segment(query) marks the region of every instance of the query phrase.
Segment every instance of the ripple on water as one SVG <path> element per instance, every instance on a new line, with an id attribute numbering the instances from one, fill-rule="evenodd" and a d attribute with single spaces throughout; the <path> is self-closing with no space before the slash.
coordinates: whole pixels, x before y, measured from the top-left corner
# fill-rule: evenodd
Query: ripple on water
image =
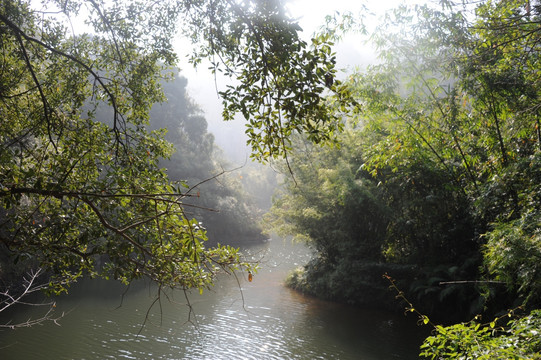
<path id="1" fill-rule="evenodd" d="M 361 358 L 365 360 L 386 359 L 401 351 L 391 349 L 394 338 L 405 337 L 404 342 L 411 342 L 406 331 L 394 330 L 400 320 L 396 320 L 390 330 L 380 324 L 387 319 L 381 316 L 373 321 L 349 309 L 305 297 L 284 287 L 282 283 L 287 271 L 308 260 L 299 260 L 299 253 L 285 242 L 273 241 L 265 245 L 272 248 L 263 260 L 263 269 L 254 276 L 254 282 L 241 281 L 242 291 L 234 278 L 220 279 L 214 291 L 191 297 L 193 314 L 184 304 L 165 301 L 147 313 L 155 292 L 144 287 L 128 293 L 122 306 L 118 308 L 120 295 L 125 290 L 117 291 L 118 296 L 107 299 L 92 299 L 92 293 L 110 293 L 110 284 L 90 284 L 88 288 L 81 290 L 81 296 L 66 305 L 66 311 L 74 310 L 62 322 L 62 327 L 46 326 L 18 331 L 18 337 L 11 333 L 0 333 L 0 345 L 15 344 L 1 349 L 1 360 L 78 359 L 96 360 L 109 359 L 229 360 L 336 359 L 345 360 Z M 183 298 L 183 293 L 170 295 Z M 303 249 L 300 256 L 310 253 Z M 146 320 L 145 328 L 141 329 L 141 324 Z M 397 359 L 409 359 L 398 355 Z"/>

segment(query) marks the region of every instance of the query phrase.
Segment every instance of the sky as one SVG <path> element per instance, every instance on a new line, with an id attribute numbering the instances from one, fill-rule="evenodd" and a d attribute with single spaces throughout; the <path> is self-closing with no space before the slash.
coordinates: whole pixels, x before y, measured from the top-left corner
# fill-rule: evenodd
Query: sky
<path id="1" fill-rule="evenodd" d="M 208 69 L 209 63 L 203 63 L 196 69 L 186 61 L 190 46 L 188 41 L 179 37 L 175 46 L 180 58 L 179 66 L 182 75 L 188 79 L 188 94 L 202 109 L 209 124 L 209 131 L 215 134 L 216 142 L 233 161 L 235 165 L 242 165 L 249 156 L 249 152 L 245 145 L 246 141 L 243 120 L 240 116 L 232 122 L 223 122 L 221 114 L 222 110 L 221 101 L 217 93 L 217 89 L 223 89 L 227 83 L 228 79 L 222 78 L 215 78 Z M 287 7 L 292 18 L 297 19 L 303 31 L 300 36 L 308 42 L 315 31 L 325 23 L 325 17 L 336 12 L 344 13 L 349 12 L 355 15 L 361 13 L 367 26 L 374 26 L 387 10 L 391 9 L 403 3 L 409 4 L 432 0 L 288 0 Z M 352 34 L 336 45 L 333 50 L 337 53 L 337 68 L 346 70 L 357 65 L 365 65 L 375 61 L 374 51 L 368 46 L 363 44 L 358 34 Z M 75 26 L 78 31 L 88 31 L 86 26 L 76 22 Z"/>
<path id="2" fill-rule="evenodd" d="M 227 79 L 219 78 L 215 79 L 204 64 L 196 69 L 186 62 L 181 62 L 180 66 L 182 75 L 188 78 L 188 92 L 190 96 L 203 110 L 209 125 L 209 131 L 215 134 L 217 145 L 222 148 L 235 165 L 242 165 L 249 156 L 249 151 L 245 146 L 246 138 L 244 134 L 243 119 L 240 117 L 231 122 L 221 122 L 221 101 L 217 94 L 216 85 L 220 88 L 225 87 Z M 309 40 L 311 36 L 319 27 L 325 23 L 325 16 L 338 12 L 342 13 L 349 12 L 356 14 L 363 12 L 366 26 L 375 26 L 377 19 L 384 15 L 385 11 L 393 8 L 404 2 L 412 3 L 416 0 L 291 0 L 287 6 L 292 17 L 298 20 L 303 32 L 304 40 Z M 363 44 L 358 35 L 352 35 L 345 38 L 343 42 L 337 44 L 336 48 L 338 68 L 346 69 L 358 65 L 365 65 L 375 60 L 374 54 L 370 47 Z M 363 9 L 363 4 L 368 8 L 369 14 Z"/>

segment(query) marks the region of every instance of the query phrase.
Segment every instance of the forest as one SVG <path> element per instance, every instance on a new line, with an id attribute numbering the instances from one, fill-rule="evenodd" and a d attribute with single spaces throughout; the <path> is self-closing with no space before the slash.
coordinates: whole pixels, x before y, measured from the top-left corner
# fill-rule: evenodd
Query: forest
<path id="1" fill-rule="evenodd" d="M 316 252 L 311 261 L 290 274 L 287 285 L 309 295 L 362 307 L 378 307 L 410 313 L 434 330 L 420 348 L 422 359 L 541 359 L 541 123 L 539 100 L 541 93 L 541 3 L 534 0 L 440 1 L 419 5 L 402 5 L 386 14 L 386 21 L 369 33 L 361 15 L 339 13 L 327 16 L 327 23 L 307 42 L 300 37 L 301 27 L 288 16 L 283 0 L 233 1 L 194 0 L 153 2 L 46 0 L 43 9 L 26 0 L 5 0 L 0 9 L 0 180 L 1 312 L 20 302 L 21 297 L 42 289 L 51 295 L 66 292 L 81 277 L 112 279 L 128 284 L 144 277 L 158 284 L 157 297 L 167 288 L 210 290 L 218 274 L 256 273 L 259 264 L 245 261 L 232 239 L 256 241 L 264 239 L 257 221 L 262 206 L 245 191 L 273 185 L 272 181 L 254 176 L 245 183 L 233 176 L 208 130 L 204 114 L 186 93 L 186 80 L 179 74 L 173 40 L 180 35 L 190 40 L 194 50 L 189 60 L 195 67 L 209 60 L 211 71 L 232 80 L 220 93 L 225 121 L 243 116 L 253 160 L 271 165 L 283 175 L 269 212 L 259 221 L 266 230 L 304 242 Z M 351 32 L 371 43 L 379 54 L 377 63 L 345 72 L 338 70 L 333 46 Z M 91 33 L 73 27 L 82 15 Z M 48 313 L 35 323 L 51 319 Z"/>
<path id="2" fill-rule="evenodd" d="M 320 147 L 299 136 L 294 138 L 286 167 L 291 167 L 292 176 L 286 179 L 267 219 L 272 228 L 307 242 L 317 251 L 317 257 L 289 277 L 290 285 L 306 293 L 363 306 L 382 305 L 396 307 L 398 302 L 386 291 L 389 284 L 411 312 L 417 313 L 425 324 L 433 321 L 450 325 L 436 327 L 437 333 L 425 341 L 422 352 L 426 358 L 538 358 L 541 344 L 539 338 L 541 295 L 541 135 L 539 113 L 539 4 L 513 1 L 489 1 L 478 4 L 455 5 L 442 1 L 440 9 L 428 6 L 401 7 L 370 37 L 379 51 L 380 63 L 353 73 L 345 80 L 357 107 L 344 115 L 344 129 L 338 136 L 337 147 Z M 482 315 L 492 321 L 470 320 Z M 340 113 L 344 110 L 338 105 L 334 110 Z M 507 315 L 514 320 L 507 324 Z"/>

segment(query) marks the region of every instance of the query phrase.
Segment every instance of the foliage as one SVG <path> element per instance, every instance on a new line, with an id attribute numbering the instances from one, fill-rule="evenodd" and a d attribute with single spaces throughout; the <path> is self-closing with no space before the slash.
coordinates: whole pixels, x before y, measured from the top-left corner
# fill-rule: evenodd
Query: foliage
<path id="1" fill-rule="evenodd" d="M 426 165 L 415 163 L 401 168 L 399 172 L 381 171 L 375 176 L 366 171 L 366 158 L 362 155 L 365 148 L 367 130 L 351 129 L 346 131 L 339 137 L 341 144 L 340 148 L 316 148 L 308 143 L 300 143 L 290 154 L 290 164 L 294 177 L 286 180 L 282 193 L 275 201 L 270 213 L 266 216 L 267 224 L 283 235 L 293 235 L 300 239 L 304 239 L 317 251 L 316 256 L 306 267 L 300 287 L 303 291 L 325 297 L 355 303 L 370 301 L 366 288 L 371 286 L 379 289 L 379 294 L 371 297 L 378 298 L 386 296 L 378 274 L 388 271 L 402 280 L 417 278 L 416 284 L 412 284 L 411 290 L 428 308 L 434 295 L 426 290 L 433 278 L 438 278 L 438 267 L 451 268 L 471 254 L 473 233 L 470 219 L 464 215 L 464 198 L 444 186 L 447 178 L 439 174 L 431 174 Z M 477 271 L 478 260 L 474 261 L 460 273 L 460 280 Z M 462 291 L 452 295 L 447 289 L 446 303 L 453 303 Z M 437 284 L 433 288 L 436 298 L 441 289 Z M 457 280 L 458 270 L 451 279 Z M 443 306 L 436 306 L 441 312 Z"/>
<path id="2" fill-rule="evenodd" d="M 373 171 L 394 164 L 397 160 L 408 161 L 413 154 L 401 155 L 402 147 L 426 154 L 426 160 L 447 173 L 450 181 L 447 187 L 458 193 L 462 192 L 475 226 L 473 234 L 487 234 L 472 239 L 484 245 L 483 254 L 488 273 L 499 274 L 494 280 L 506 279 L 509 287 L 519 291 L 534 307 L 538 300 L 536 280 L 532 280 L 539 272 L 538 263 L 529 259 L 536 257 L 535 239 L 539 224 L 538 163 L 540 144 L 538 116 L 532 105 L 536 100 L 536 75 L 539 67 L 538 54 L 531 46 L 538 42 L 537 27 L 531 23 L 539 16 L 537 7 L 527 10 L 522 2 L 484 2 L 478 6 L 474 17 L 467 12 L 470 8 L 451 7 L 446 11 L 438 11 L 426 6 L 418 7 L 412 22 L 417 38 L 401 42 L 389 35 L 389 44 L 395 45 L 385 53 L 391 61 L 386 71 L 398 72 L 397 84 L 406 84 L 404 74 L 413 73 L 415 82 L 402 93 L 400 105 L 393 97 L 392 113 L 402 121 L 390 129 L 390 137 L 401 141 L 402 146 L 385 151 L 381 148 L 371 164 Z M 505 233 L 522 233 L 512 246 L 503 251 L 502 242 L 506 244 Z M 530 274 L 522 278 L 513 278 L 514 271 Z M 507 265 L 524 261 L 522 270 Z M 476 254 L 476 246 L 470 246 L 466 253 Z M 390 103 L 384 96 L 382 104 L 378 99 L 376 106 Z M 521 248 L 529 250 L 527 256 Z M 416 49 L 411 55 L 410 48 Z"/>
<path id="3" fill-rule="evenodd" d="M 539 335 L 541 327 L 541 310 L 535 310 L 525 316 L 516 316 L 519 309 L 511 310 L 487 323 L 480 323 L 480 316 L 476 316 L 473 320 L 446 326 L 434 324 L 430 318 L 416 309 L 399 288 L 393 278 L 386 274 L 382 276 L 390 282 L 390 289 L 397 293 L 396 298 L 406 304 L 406 313 L 414 313 L 419 317 L 418 324 L 433 327 L 433 334 L 425 339 L 420 348 L 420 357 L 429 359 L 541 359 L 541 341 Z M 506 324 L 505 319 L 510 319 Z"/>
<path id="4" fill-rule="evenodd" d="M 296 181 L 288 180 L 273 209 L 277 229 L 306 238 L 317 251 L 317 259 L 307 266 L 304 277 L 328 292 L 329 286 L 346 286 L 335 293 L 348 293 L 351 283 L 336 282 L 326 274 L 341 268 L 340 279 L 352 279 L 365 276 L 358 267 L 348 266 L 354 257 L 358 262 L 380 261 L 390 265 L 400 264 L 418 266 L 419 271 L 407 280 L 408 293 L 433 314 L 451 314 L 464 317 L 487 308 L 496 312 L 516 302 L 533 309 L 539 305 L 539 229 L 540 223 L 539 198 L 541 140 L 538 109 L 539 95 L 539 22 L 541 6 L 536 1 L 528 8 L 522 1 L 489 1 L 459 6 L 443 0 L 440 7 L 428 5 L 402 6 L 387 14 L 387 21 L 370 37 L 378 49 L 381 62 L 354 73 L 344 82 L 356 104 L 343 122 L 348 129 L 339 139 L 344 146 L 336 152 L 311 146 L 290 153 L 289 160 Z M 372 215 L 382 229 L 373 236 L 361 227 L 369 222 Z M 374 200 L 346 210 L 344 204 Z M 321 173 L 334 175 L 327 184 Z M 344 186 L 362 180 L 362 187 Z M 343 115 L 338 105 L 334 110 Z"/>
<path id="5" fill-rule="evenodd" d="M 310 115 L 322 113 L 323 72 L 333 74 L 334 66 L 326 39 L 317 41 L 312 49 L 298 39 L 296 24 L 284 17 L 279 1 L 238 2 L 234 1 L 111 1 L 45 0 L 40 4 L 23 0 L 7 0 L 0 5 L 0 112 L 6 121 L 0 122 L 0 240 L 14 256 L 14 261 L 28 259 L 51 273 L 51 289 L 60 293 L 84 273 L 127 282 L 145 276 L 165 287 L 206 289 L 219 271 L 252 270 L 254 265 L 243 262 L 237 250 L 227 246 L 205 247 L 206 232 L 200 223 L 186 212 L 186 202 L 197 194 L 185 181 L 171 182 L 159 161 L 172 155 L 173 146 L 165 141 L 163 131 L 147 129 L 152 104 L 166 100 L 161 87 L 162 79 L 172 79 L 171 67 L 177 58 L 171 46 L 179 17 L 187 24 L 182 30 L 202 47 L 194 62 L 203 57 L 220 58 L 214 64 L 236 79 L 240 90 L 236 94 L 225 92 L 226 118 L 246 107 L 260 115 L 250 128 L 264 136 L 268 145 L 254 146 L 260 158 L 283 153 L 286 139 L 292 129 L 302 131 L 322 128 L 324 132 L 312 135 L 314 141 L 326 139 L 334 125 L 332 116 L 316 122 Z M 208 150 L 211 142 L 200 122 L 184 123 L 185 130 L 203 139 L 195 148 Z M 84 22 L 92 33 L 74 32 L 72 24 Z M 275 114 L 291 113 L 292 109 L 304 109 L 301 113 L 284 118 Z M 307 69 L 314 70 L 317 76 L 305 77 Z M 188 151 L 186 161 L 197 161 Z"/>
<path id="6" fill-rule="evenodd" d="M 396 310 L 400 309 L 400 304 L 396 303 L 395 299 L 389 296 L 385 282 L 381 281 L 380 274 L 389 272 L 395 274 L 398 278 L 405 279 L 411 278 L 417 273 L 417 269 L 411 266 L 378 262 L 370 262 L 366 260 L 356 261 L 342 261 L 337 264 L 329 264 L 316 257 L 307 264 L 291 272 L 286 279 L 286 285 L 296 290 L 309 295 L 328 300 L 337 301 L 351 305 Z"/>
<path id="7" fill-rule="evenodd" d="M 322 148 L 317 152 L 306 142 L 298 141 L 294 150 L 290 155 L 289 165 L 295 177 L 286 179 L 285 189 L 290 195 L 277 198 L 272 210 L 267 219 L 267 223 L 275 226 L 281 235 L 295 234 L 300 238 L 310 239 L 310 243 L 317 250 L 324 261 L 335 264 L 345 256 L 352 259 L 377 257 L 381 247 L 387 216 L 386 209 L 380 205 L 375 184 L 368 178 L 357 176 L 357 170 L 362 163 L 361 156 L 355 150 L 357 138 L 354 132 L 346 132 L 341 138 L 341 148 Z"/>
<path id="8" fill-rule="evenodd" d="M 237 82 L 229 85 L 221 93 L 224 107 L 223 118 L 228 121 L 240 112 L 247 121 L 248 142 L 252 149 L 252 157 L 262 161 L 286 155 L 290 149 L 289 137 L 296 133 L 306 133 L 312 142 L 318 143 L 332 141 L 342 127 L 340 117 L 329 111 L 326 103 L 320 100 L 326 90 L 336 94 L 344 106 L 349 106 L 348 88 L 336 79 L 335 57 L 331 49 L 333 37 L 323 34 L 312 39 L 310 46 L 299 38 L 298 32 L 302 30 L 297 23 L 287 18 L 283 0 L 241 1 L 226 0 L 221 2 L 203 1 L 191 3 L 188 10 L 196 12 L 207 6 L 214 10 L 214 16 L 206 19 L 199 17 L 185 19 L 185 27 L 195 41 L 203 37 L 207 40 L 194 53 L 191 59 L 196 64 L 204 57 L 212 56 L 212 70 L 230 76 L 234 76 Z"/>
<path id="9" fill-rule="evenodd" d="M 462 263 L 434 265 L 421 268 L 414 279 L 408 279 L 409 285 L 406 293 L 415 301 L 416 307 L 430 315 L 433 320 L 440 320 L 447 323 L 464 319 L 465 315 L 478 314 L 486 310 L 486 301 L 490 294 L 485 294 L 484 282 L 471 281 L 471 274 L 476 274 L 479 266 L 479 258 L 468 258 Z M 399 278 L 393 273 L 393 277 Z"/>
<path id="10" fill-rule="evenodd" d="M 488 240 L 484 251 L 486 267 L 495 279 L 503 281 L 520 294 L 528 297 L 524 301 L 540 305 L 541 291 L 539 260 L 541 260 L 541 231 L 538 220 L 540 216 L 538 212 L 533 212 L 524 214 L 520 219 L 498 223 L 491 232 L 487 234 Z"/>
<path id="11" fill-rule="evenodd" d="M 511 312 L 486 324 L 480 323 L 474 320 L 467 323 L 460 323 L 445 327 L 437 325 L 435 334 L 426 339 L 421 347 L 421 357 L 428 359 L 536 359 L 541 358 L 541 344 L 539 333 L 541 326 L 541 312 L 537 310 L 526 316 L 509 320 L 506 324 L 500 325 L 503 319 L 514 316 Z"/>

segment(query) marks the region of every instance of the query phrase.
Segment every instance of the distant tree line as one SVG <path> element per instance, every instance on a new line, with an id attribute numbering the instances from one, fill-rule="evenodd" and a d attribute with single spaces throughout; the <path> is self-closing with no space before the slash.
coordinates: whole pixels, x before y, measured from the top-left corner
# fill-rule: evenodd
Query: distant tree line
<path id="1" fill-rule="evenodd" d="M 258 183 L 257 177 L 242 167 L 234 170 L 224 155 L 214 142 L 214 135 L 207 131 L 207 121 L 202 110 L 190 98 L 186 90 L 187 79 L 177 74 L 174 80 L 163 84 L 164 93 L 168 100 L 166 103 L 154 105 L 150 113 L 149 130 L 167 129 L 164 138 L 174 146 L 174 152 L 169 158 L 161 160 L 159 164 L 167 169 L 168 178 L 173 181 L 183 181 L 196 187 L 191 190 L 194 195 L 185 201 L 187 213 L 204 223 L 210 243 L 235 244 L 259 242 L 264 239 L 259 224 L 262 211 L 256 203 L 253 195 L 244 189 L 244 184 L 241 180 L 243 174 L 251 182 Z"/>

